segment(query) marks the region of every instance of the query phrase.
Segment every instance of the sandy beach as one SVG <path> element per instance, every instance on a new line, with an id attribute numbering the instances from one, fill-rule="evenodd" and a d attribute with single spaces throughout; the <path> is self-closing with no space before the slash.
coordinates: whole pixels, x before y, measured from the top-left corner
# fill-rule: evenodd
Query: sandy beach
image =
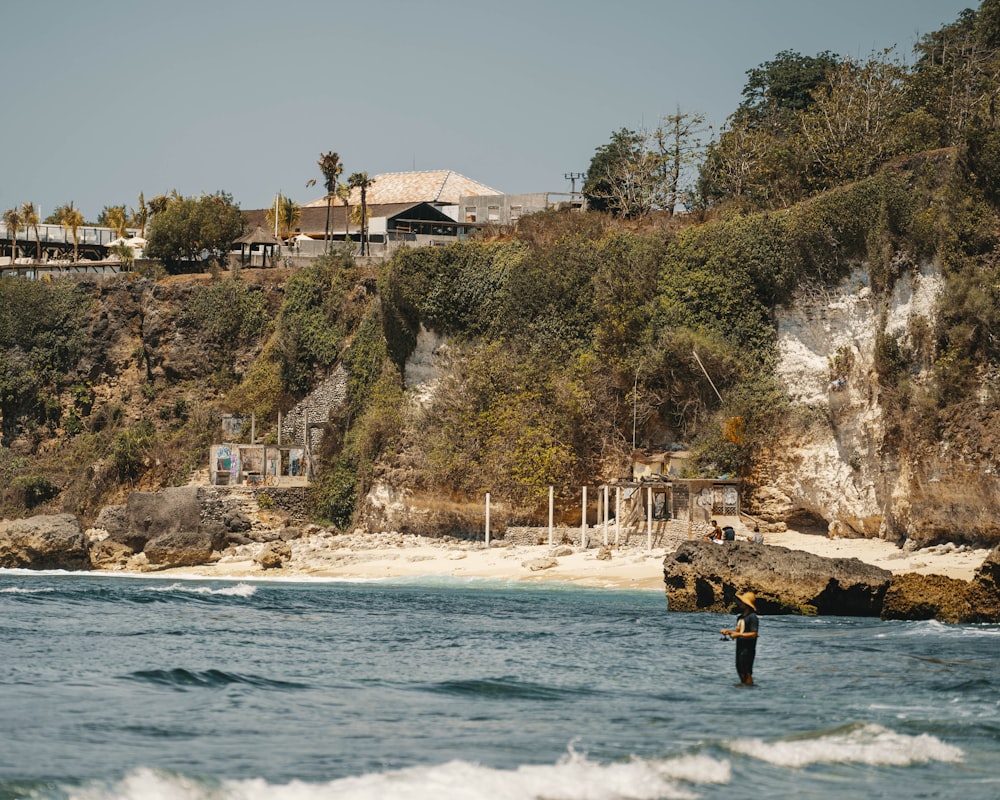
<path id="1" fill-rule="evenodd" d="M 590 548 L 508 545 L 499 540 L 487 547 L 484 542 L 430 538 L 393 533 L 367 534 L 335 534 L 319 528 L 298 539 L 290 541 L 291 557 L 281 568 L 263 569 L 254 559 L 264 546 L 256 543 L 229 549 L 215 564 L 168 570 L 158 573 L 192 577 L 369 580 L 395 578 L 446 577 L 508 581 L 561 582 L 585 587 L 663 591 L 662 561 L 667 551 L 664 547 Z M 859 539 L 835 539 L 791 530 L 766 534 L 765 543 L 806 551 L 832 558 L 855 558 L 895 573 L 916 572 L 969 580 L 990 551 L 950 545 L 910 551 L 881 540 Z"/>

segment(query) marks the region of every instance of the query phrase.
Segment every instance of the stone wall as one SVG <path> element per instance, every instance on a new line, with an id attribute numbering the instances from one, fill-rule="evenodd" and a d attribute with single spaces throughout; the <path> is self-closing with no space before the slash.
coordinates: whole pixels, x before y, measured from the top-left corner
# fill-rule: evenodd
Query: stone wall
<path id="1" fill-rule="evenodd" d="M 329 421 L 331 411 L 341 408 L 346 401 L 347 395 L 347 372 L 343 365 L 338 365 L 331 375 L 290 411 L 282 420 L 281 428 L 282 444 L 286 446 L 302 446 L 305 440 L 304 435 L 307 413 L 310 426 L 310 449 L 315 450 L 322 440 L 322 424 Z"/>

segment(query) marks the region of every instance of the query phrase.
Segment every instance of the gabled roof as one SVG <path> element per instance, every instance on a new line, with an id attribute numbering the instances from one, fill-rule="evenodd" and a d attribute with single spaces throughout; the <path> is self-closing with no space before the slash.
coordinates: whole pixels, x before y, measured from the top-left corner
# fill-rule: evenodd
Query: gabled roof
<path id="1" fill-rule="evenodd" d="M 366 194 L 367 204 L 385 204 L 426 202 L 437 205 L 456 205 L 462 196 L 497 195 L 503 194 L 497 190 L 450 170 L 386 173 L 375 176 Z M 305 204 L 303 208 L 326 206 L 325 196 Z M 351 194 L 350 205 L 360 204 L 360 189 L 353 189 Z"/>

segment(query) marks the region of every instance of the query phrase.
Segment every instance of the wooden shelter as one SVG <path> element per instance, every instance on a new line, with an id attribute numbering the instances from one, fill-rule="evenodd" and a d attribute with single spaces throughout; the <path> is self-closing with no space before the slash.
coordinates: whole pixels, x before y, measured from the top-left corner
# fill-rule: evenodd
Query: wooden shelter
<path id="1" fill-rule="evenodd" d="M 239 244 L 241 251 L 240 262 L 244 265 L 253 259 L 253 252 L 259 248 L 262 252 L 262 260 L 261 267 L 266 267 L 268 254 L 270 253 L 273 261 L 274 248 L 281 245 L 281 241 L 268 231 L 264 229 L 258 224 L 251 232 L 237 239 L 233 244 Z M 250 255 L 247 257 L 248 247 Z"/>

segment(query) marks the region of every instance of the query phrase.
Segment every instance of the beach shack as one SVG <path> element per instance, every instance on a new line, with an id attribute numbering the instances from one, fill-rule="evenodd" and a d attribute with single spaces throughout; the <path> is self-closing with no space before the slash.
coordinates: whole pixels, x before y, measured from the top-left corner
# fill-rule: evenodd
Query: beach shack
<path id="1" fill-rule="evenodd" d="M 305 448 L 256 444 L 223 443 L 211 445 L 209 468 L 211 485 L 286 486 L 303 486 L 309 484 L 309 465 Z"/>

